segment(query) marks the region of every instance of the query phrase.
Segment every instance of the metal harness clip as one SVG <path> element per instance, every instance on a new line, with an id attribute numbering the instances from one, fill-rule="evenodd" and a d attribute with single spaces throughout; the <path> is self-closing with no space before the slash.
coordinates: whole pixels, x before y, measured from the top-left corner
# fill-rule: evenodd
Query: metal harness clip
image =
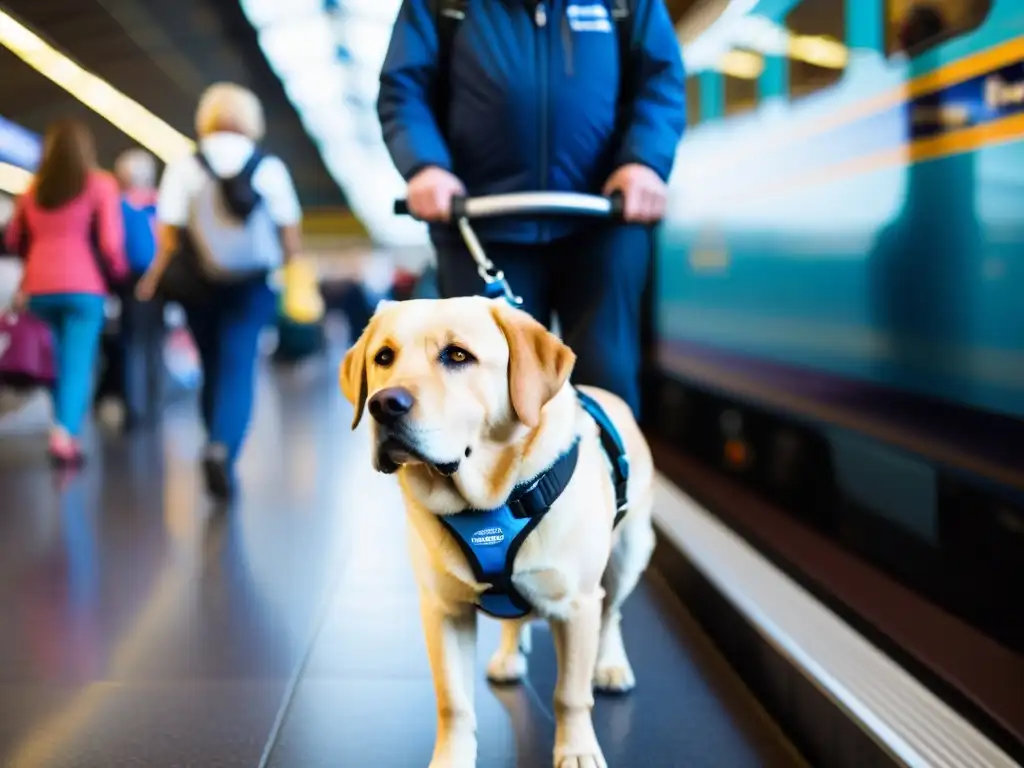
<path id="1" fill-rule="evenodd" d="M 494 265 L 487 256 L 475 233 L 467 217 L 460 217 L 457 223 L 461 234 L 469 252 L 477 265 L 478 274 L 484 282 L 488 289 L 485 293 L 490 297 L 496 297 L 496 293 L 490 290 L 491 286 L 497 286 L 501 288 L 501 293 L 510 304 L 519 308 L 523 303 L 522 298 L 514 293 L 503 272 Z"/>

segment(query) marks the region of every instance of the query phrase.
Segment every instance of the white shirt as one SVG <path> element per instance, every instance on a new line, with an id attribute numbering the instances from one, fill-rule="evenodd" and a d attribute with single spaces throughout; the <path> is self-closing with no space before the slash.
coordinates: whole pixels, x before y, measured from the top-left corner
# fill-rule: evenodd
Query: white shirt
<path id="1" fill-rule="evenodd" d="M 160 223 L 177 227 L 187 225 L 191 199 L 202 187 L 208 177 L 195 155 L 187 155 L 167 165 L 160 183 L 157 205 L 157 218 Z M 262 196 L 273 222 L 280 227 L 296 225 L 301 221 L 301 209 L 291 177 L 284 163 L 276 157 L 270 156 L 261 161 L 253 176 L 253 188 Z M 199 141 L 199 147 L 213 170 L 219 177 L 230 178 L 240 173 L 256 146 L 248 137 L 233 133 L 219 132 L 208 135 Z"/>

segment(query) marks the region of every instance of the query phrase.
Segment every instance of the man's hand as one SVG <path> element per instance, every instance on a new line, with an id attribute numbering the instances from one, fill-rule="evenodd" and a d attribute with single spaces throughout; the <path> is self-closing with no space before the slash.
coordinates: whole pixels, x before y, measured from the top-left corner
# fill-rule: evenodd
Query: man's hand
<path id="1" fill-rule="evenodd" d="M 408 183 L 407 201 L 410 212 L 417 218 L 424 221 L 436 222 L 449 221 L 451 213 L 451 201 L 454 196 L 465 195 L 465 189 L 461 181 L 451 173 L 439 167 L 428 167 L 416 174 Z"/>
<path id="2" fill-rule="evenodd" d="M 623 217 L 626 222 L 651 223 L 658 221 L 664 216 L 667 198 L 667 187 L 654 170 L 641 164 L 626 164 L 617 169 L 607 181 L 603 190 L 604 196 L 620 190 L 624 197 L 624 208 Z"/>

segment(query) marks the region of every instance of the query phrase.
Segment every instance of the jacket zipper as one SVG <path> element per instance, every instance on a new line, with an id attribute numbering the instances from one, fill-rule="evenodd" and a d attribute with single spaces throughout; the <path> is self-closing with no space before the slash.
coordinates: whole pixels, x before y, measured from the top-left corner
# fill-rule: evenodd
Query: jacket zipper
<path id="1" fill-rule="evenodd" d="M 540 184 L 541 190 L 547 190 L 548 186 L 549 122 L 549 52 L 547 30 L 548 12 L 546 0 L 540 0 L 535 4 L 534 19 L 538 31 L 537 40 L 537 63 L 540 82 L 540 169 L 541 173 Z M 542 237 L 547 228 L 543 221 L 540 226 Z"/>

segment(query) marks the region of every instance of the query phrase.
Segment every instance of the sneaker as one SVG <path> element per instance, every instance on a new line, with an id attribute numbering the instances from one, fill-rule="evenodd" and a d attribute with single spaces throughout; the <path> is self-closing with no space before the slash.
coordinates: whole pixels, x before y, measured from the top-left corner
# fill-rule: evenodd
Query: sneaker
<path id="1" fill-rule="evenodd" d="M 234 485 L 229 467 L 226 447 L 221 444 L 214 443 L 207 447 L 202 463 L 206 486 L 208 493 L 218 501 L 229 501 L 234 494 Z"/>

